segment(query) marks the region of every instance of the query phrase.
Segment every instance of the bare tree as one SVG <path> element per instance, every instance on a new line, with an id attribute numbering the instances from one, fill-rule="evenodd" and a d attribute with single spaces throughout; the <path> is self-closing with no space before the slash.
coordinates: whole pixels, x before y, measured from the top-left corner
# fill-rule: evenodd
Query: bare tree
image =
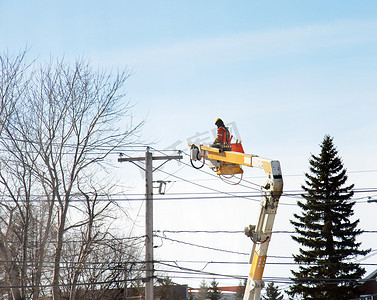
<path id="1" fill-rule="evenodd" d="M 60 264 L 62 257 L 64 235 L 68 228 L 67 220 L 71 202 L 79 192 L 77 188 L 86 179 L 85 172 L 90 170 L 92 166 L 103 161 L 112 150 L 128 140 L 139 127 L 127 128 L 122 132 L 116 129 L 116 125 L 127 111 L 129 107 L 128 103 L 122 103 L 124 96 L 122 89 L 129 74 L 124 72 L 115 75 L 97 71 L 93 71 L 88 62 L 79 59 L 73 67 L 60 61 L 41 67 L 39 75 L 34 82 L 33 93 L 29 100 L 33 110 L 32 118 L 29 123 L 27 139 L 34 147 L 41 159 L 37 170 L 40 177 L 47 183 L 48 189 L 46 189 L 52 200 L 57 206 L 57 241 L 55 246 L 54 265 L 54 272 L 52 282 L 53 299 L 60 299 Z"/>
<path id="2" fill-rule="evenodd" d="M 64 253 L 63 265 L 68 266 L 64 271 L 64 282 L 67 287 L 64 291 L 64 295 L 69 295 L 71 300 L 76 297 L 96 300 L 107 298 L 117 297 L 126 292 L 127 288 L 130 290 L 135 287 L 141 282 L 143 275 L 143 263 L 139 257 L 135 256 L 136 248 L 131 246 L 128 239 L 116 237 L 112 235 L 108 234 L 106 238 L 95 242 L 86 260 L 78 264 L 78 259 L 80 256 L 79 247 L 77 243 L 66 241 Z M 80 274 L 75 279 L 75 271 L 80 267 Z M 72 293 L 73 280 L 76 279 L 74 286 L 76 290 Z M 76 240 L 72 235 L 70 241 Z"/>
<path id="3" fill-rule="evenodd" d="M 83 217 L 81 222 L 72 225 L 71 228 L 79 228 L 80 232 L 80 242 L 78 245 L 78 251 L 76 252 L 72 274 L 73 274 L 70 284 L 70 300 L 76 300 L 76 290 L 80 275 L 89 256 L 93 249 L 98 243 L 102 243 L 108 234 L 107 227 L 104 226 L 104 219 L 109 217 L 108 211 L 112 201 L 101 201 L 101 195 L 98 194 L 95 187 L 91 187 L 92 192 L 90 194 L 83 191 L 79 188 L 80 192 L 84 198 L 83 204 L 85 217 Z"/>
<path id="4" fill-rule="evenodd" d="M 1 159 L 0 179 L 0 183 L 4 188 L 3 192 L 2 215 L 1 213 L 2 228 L 6 228 L 6 233 L 0 232 L 2 243 L 1 248 L 4 256 L 10 281 L 12 287 L 12 294 L 15 299 L 20 298 L 25 299 L 26 293 L 27 278 L 29 278 L 27 264 L 29 256 L 30 239 L 33 235 L 32 230 L 32 222 L 33 208 L 31 196 L 32 190 L 34 184 L 31 169 L 25 165 L 29 162 L 27 156 L 22 155 L 25 149 L 21 143 L 15 142 L 14 137 L 9 135 L 8 127 L 5 127 L 0 142 L 4 142 L 4 136 L 8 144 L 3 146 L 8 155 L 4 155 Z M 20 286 L 19 291 L 16 291 L 16 286 Z M 12 157 L 17 155 L 18 159 Z M 34 163 L 30 162 L 31 166 Z M 20 162 L 24 164 L 19 165 Z"/>
<path id="5" fill-rule="evenodd" d="M 64 253 L 64 236 L 69 230 L 80 229 L 81 233 L 78 253 L 70 284 L 71 299 L 75 298 L 77 284 L 83 272 L 86 261 L 92 253 L 93 247 L 106 237 L 106 230 L 101 231 L 101 223 L 109 208 L 110 202 L 98 202 L 99 185 L 89 184 L 96 171 L 94 167 L 102 166 L 106 157 L 116 148 L 130 143 L 142 124 L 134 126 L 130 123 L 121 129 L 119 125 L 127 124 L 125 119 L 131 106 L 124 99 L 123 89 L 129 75 L 127 71 L 116 73 L 94 70 L 86 60 L 79 60 L 73 65 L 66 64 L 63 60 L 39 66 L 30 79 L 24 78 L 26 66 L 23 64 L 25 52 L 11 59 L 6 55 L 0 56 L 1 69 L 0 88 L 1 97 L 0 120 L 0 136 L 1 158 L 0 181 L 2 201 L 0 205 L 0 256 L 4 262 L 1 266 L 6 273 L 0 279 L 8 281 L 13 299 L 37 299 L 41 294 L 46 294 L 46 286 L 52 286 L 53 299 L 61 299 L 61 264 Z M 80 220 L 70 219 L 70 213 L 79 207 L 85 212 Z M 52 267 L 48 264 L 53 260 Z"/>
<path id="6" fill-rule="evenodd" d="M 0 192 L 3 199 L 0 208 L 0 220 L 1 224 L 0 235 L 0 256 L 4 262 L 3 265 L 6 275 L 5 277 L 10 285 L 11 293 L 14 299 L 21 299 L 25 298 L 25 289 L 27 274 L 27 252 L 30 215 L 30 193 L 32 182 L 30 174 L 30 168 L 24 168 L 25 165 L 18 166 L 13 162 L 23 156 L 24 145 L 15 142 L 16 138 L 11 133 L 9 126 L 15 118 L 17 105 L 24 96 L 27 91 L 28 80 L 25 76 L 29 66 L 25 62 L 25 55 L 27 51 L 25 50 L 16 55 L 10 55 L 6 53 L 0 56 L 0 151 L 4 152 L 0 159 L 0 183 L 4 189 Z M 14 255 L 18 253 L 21 255 Z"/>
<path id="7" fill-rule="evenodd" d="M 27 85 L 27 79 L 25 82 L 25 73 L 28 69 L 29 65 L 25 64 L 25 56 L 28 50 L 26 49 L 18 54 L 11 55 L 7 53 L 0 55 L 0 124 L 0 135 L 3 128 L 8 125 L 9 118 L 12 114 L 14 110 L 16 104 L 23 94 Z"/>

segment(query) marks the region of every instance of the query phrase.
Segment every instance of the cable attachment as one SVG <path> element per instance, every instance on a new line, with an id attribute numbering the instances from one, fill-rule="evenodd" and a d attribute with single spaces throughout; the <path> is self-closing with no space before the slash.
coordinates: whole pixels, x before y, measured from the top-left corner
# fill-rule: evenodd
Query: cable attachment
<path id="1" fill-rule="evenodd" d="M 192 144 L 190 150 L 190 161 L 192 166 L 196 169 L 200 169 L 204 166 L 205 162 L 205 158 L 201 155 L 201 152 L 199 148 L 194 144 Z M 200 166 L 195 166 L 193 162 L 194 161 L 201 161 L 202 158 L 204 160 Z"/>
<path id="2" fill-rule="evenodd" d="M 268 241 L 269 240 L 269 236 L 265 236 L 263 240 L 260 238 L 264 236 L 259 232 L 257 232 L 255 231 L 256 227 L 255 225 L 250 225 L 247 227 L 245 227 L 244 231 L 245 235 L 251 239 L 253 243 L 258 244 L 262 244 Z"/>
<path id="3" fill-rule="evenodd" d="M 239 178 L 235 177 L 235 174 L 231 175 L 223 175 L 219 174 L 220 179 L 224 182 L 231 185 L 237 185 L 242 181 L 243 177 L 243 173 L 241 173 Z M 236 181 L 231 181 L 231 180 L 234 176 L 236 179 Z"/>
<path id="4" fill-rule="evenodd" d="M 252 238 L 252 237 L 255 233 L 256 226 L 254 225 L 249 225 L 249 226 L 244 228 L 244 232 L 246 236 Z"/>

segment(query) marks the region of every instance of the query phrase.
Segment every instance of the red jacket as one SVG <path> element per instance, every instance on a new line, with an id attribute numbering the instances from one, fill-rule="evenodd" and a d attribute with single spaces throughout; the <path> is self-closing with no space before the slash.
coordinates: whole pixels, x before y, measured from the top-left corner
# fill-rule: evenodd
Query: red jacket
<path id="1" fill-rule="evenodd" d="M 216 143 L 225 144 L 225 143 L 229 144 L 230 135 L 229 130 L 225 127 L 219 126 L 217 132 L 217 137 L 214 142 Z"/>

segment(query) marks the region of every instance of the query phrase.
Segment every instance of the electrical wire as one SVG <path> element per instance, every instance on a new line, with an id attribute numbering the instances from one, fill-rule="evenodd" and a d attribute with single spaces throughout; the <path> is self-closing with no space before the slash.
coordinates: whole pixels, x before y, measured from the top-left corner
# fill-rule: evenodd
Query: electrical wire
<path id="1" fill-rule="evenodd" d="M 187 182 L 208 189 L 213 190 L 213 189 L 194 182 L 185 179 L 177 176 L 173 174 L 169 174 L 167 171 L 158 170 L 168 175 L 173 176 L 185 182 Z M 258 189 L 247 186 L 240 184 L 238 185 L 251 189 L 249 188 L 260 191 L 260 185 L 247 181 L 248 183 L 259 187 Z M 287 194 L 283 192 L 281 197 L 285 196 L 296 197 L 296 196 L 302 198 L 302 192 L 296 195 L 294 194 Z M 199 171 L 210 176 L 214 176 L 214 177 L 218 178 L 217 175 L 212 174 L 205 171 L 201 169 L 197 170 Z M 283 205 L 291 205 L 295 206 L 298 204 L 284 203 L 281 202 L 278 204 Z M 181 161 L 182 160 L 176 160 L 180 163 L 190 167 L 191 166 L 186 163 Z M 190 155 L 182 151 L 180 152 L 183 153 L 188 156 Z M 155 149 L 154 150 L 158 151 L 162 154 L 164 154 L 163 152 Z M 358 192 L 367 192 L 365 191 L 356 191 Z M 218 192 L 223 193 L 225 193 L 220 191 L 216 190 Z M 368 190 L 368 192 L 374 191 L 372 190 Z M 377 189 L 374 189 L 375 192 L 377 192 Z M 352 201 L 352 199 L 349 200 Z"/>
<path id="2" fill-rule="evenodd" d="M 222 249 L 218 249 L 211 247 L 203 246 L 199 245 L 171 239 L 164 237 L 159 236 L 160 237 L 172 241 L 181 243 L 192 246 L 205 248 L 211 250 L 221 251 L 231 253 L 246 255 L 249 255 L 246 253 L 236 252 Z M 241 231 L 196 231 L 195 233 L 205 232 L 208 233 L 241 233 Z M 212 273 L 203 272 L 202 274 L 209 275 L 223 276 L 227 277 L 238 278 L 244 278 L 244 276 L 239 277 L 231 275 Z M 359 192 L 377 192 L 377 189 L 372 190 L 358 191 Z M 227 198 L 235 196 L 231 193 L 225 193 Z M 219 191 L 215 189 L 210 189 L 217 193 L 224 194 L 224 192 Z M 191 269 L 191 271 L 196 272 L 200 272 L 200 270 Z M 377 231 L 365 231 L 363 232 L 376 233 Z M 175 175 L 167 172 L 164 172 L 169 176 Z M 270 263 L 273 264 L 291 264 L 289 263 Z M 177 200 L 182 198 L 177 197 L 177 199 L 168 199 L 171 200 Z M 252 197 L 250 196 L 246 197 L 240 197 L 245 198 L 251 200 L 247 197 Z M 190 181 L 184 180 L 183 181 L 191 183 Z M 364 264 L 367 265 L 377 265 L 375 264 Z M 202 199 L 204 198 L 198 197 L 196 199 Z M 114 201 L 124 201 L 118 199 Z M 189 231 L 179 231 L 183 232 L 187 233 Z M 214 174 L 206 173 L 212 176 Z M 284 233 L 293 233 L 288 231 Z M 163 230 L 164 233 L 169 231 Z M 217 263 L 215 262 L 207 262 L 210 263 Z M 130 199 L 124 199 L 125 201 Z M 160 263 L 157 260 L 156 263 Z M 5 287 L 9 289 L 9 286 Z M 359 199 L 364 199 L 364 197 Z M 139 200 L 144 200 L 143 198 Z M 273 233 L 278 233 L 277 231 Z M 177 267 L 180 269 L 182 267 Z M 194 233 L 194 231 L 191 232 Z M 288 195 L 283 195 L 286 196 Z M 220 263 L 222 262 L 217 262 Z"/>
<path id="3" fill-rule="evenodd" d="M 236 198 L 245 199 L 257 202 L 260 202 L 261 195 L 255 195 L 248 193 L 243 194 L 243 196 L 241 192 L 226 192 L 216 191 L 219 195 L 210 196 L 177 197 L 165 194 L 163 196 L 155 195 L 154 200 L 157 201 L 183 201 L 200 200 L 223 199 L 232 199 Z M 134 202 L 145 201 L 145 197 L 129 197 L 129 195 L 121 195 L 124 197 L 116 197 L 118 194 L 114 194 L 109 196 L 111 198 L 102 198 L 95 200 L 98 202 Z M 348 201 L 355 201 L 356 204 L 365 204 L 371 202 L 363 199 L 367 199 L 371 196 L 366 196 L 354 199 L 353 198 Z M 40 203 L 48 201 L 43 197 L 27 200 L 28 203 Z M 2 203 L 14 203 L 15 201 L 8 196 L 2 195 Z M 285 205 L 296 206 L 296 203 L 285 203 L 280 201 L 278 205 Z M 82 202 L 82 199 L 71 199 L 70 202 Z M 199 195 L 202 193 L 188 193 L 186 195 Z M 216 190 L 208 187 L 201 186 L 207 189 Z M 322 205 L 334 205 L 325 203 Z M 288 196 L 282 195 L 282 198 Z M 186 193 L 181 193 L 182 196 Z M 168 175 L 170 173 L 164 172 Z M 204 192 L 203 195 L 207 195 Z M 143 194 L 138 194 L 141 196 Z M 301 200 L 305 201 L 304 199 Z"/>
<path id="4" fill-rule="evenodd" d="M 233 278 L 236 279 L 240 279 L 240 276 L 234 275 L 222 274 L 211 272 L 206 272 L 206 271 L 189 268 L 183 267 L 177 265 L 173 265 L 166 263 L 159 263 L 162 265 L 174 268 L 177 268 L 181 270 L 195 273 L 199 273 L 200 274 L 220 276 Z"/>
<path id="5" fill-rule="evenodd" d="M 143 277 L 139 277 L 137 278 L 127 278 L 119 280 L 114 279 L 101 281 L 95 281 L 91 282 L 89 281 L 85 282 L 69 283 L 59 283 L 59 287 L 83 286 L 92 286 L 108 284 L 112 284 L 128 282 L 142 281 L 148 279 Z M 0 289 L 21 289 L 42 288 L 49 288 L 55 286 L 52 284 L 28 285 L 1 285 L 0 283 Z"/>
<path id="6" fill-rule="evenodd" d="M 236 230 L 232 231 L 230 230 L 154 230 L 154 232 L 160 233 L 160 232 L 164 234 L 167 233 L 205 233 L 214 234 L 219 233 L 224 234 L 222 233 L 229 234 L 239 234 L 244 233 L 244 231 Z M 278 231 L 273 231 L 270 233 L 275 234 L 295 234 L 296 232 L 297 231 L 287 230 L 276 230 Z M 363 233 L 377 233 L 377 230 L 363 230 Z"/>
<path id="7" fill-rule="evenodd" d="M 247 253 L 222 249 L 206 246 L 201 245 L 188 242 L 186 242 L 170 238 L 164 236 L 156 235 L 155 235 L 156 237 L 170 241 L 178 243 L 196 247 L 205 249 L 217 251 L 227 253 L 237 254 L 242 255 L 250 255 Z"/>
<path id="8" fill-rule="evenodd" d="M 193 274 L 202 276 L 203 275 L 209 275 L 224 278 L 245 279 L 245 275 L 239 275 L 223 274 L 212 272 L 205 271 L 191 268 L 183 267 L 176 264 L 165 263 L 161 263 L 161 265 L 169 267 L 173 269 L 173 270 L 158 270 L 165 272 L 182 273 L 182 270 L 186 274 Z M 374 281 L 374 278 L 370 279 L 361 279 L 339 278 L 334 279 L 328 278 L 300 278 L 303 282 L 307 281 L 311 282 L 318 281 L 329 284 L 334 283 L 355 282 L 353 281 L 362 282 Z M 288 283 L 292 283 L 292 279 L 284 277 L 265 277 L 264 280 L 268 282 L 270 280 L 275 281 L 276 279 L 280 280 L 283 279 L 287 279 Z M 173 271 L 178 268 L 181 271 Z"/>

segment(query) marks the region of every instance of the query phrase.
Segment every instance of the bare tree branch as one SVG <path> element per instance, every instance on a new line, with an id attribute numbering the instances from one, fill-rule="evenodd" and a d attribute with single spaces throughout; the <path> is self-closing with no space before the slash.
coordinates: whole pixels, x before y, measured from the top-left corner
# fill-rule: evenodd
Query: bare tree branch
<path id="1" fill-rule="evenodd" d="M 84 264 L 89 257 L 95 257 L 92 250 L 98 245 L 109 247 L 105 242 L 101 242 L 107 235 L 108 225 L 104 225 L 110 217 L 111 199 L 107 202 L 99 201 L 98 192 L 103 188 L 99 182 L 91 179 L 95 173 L 95 166 L 102 166 L 106 157 L 117 148 L 134 142 L 143 123 L 129 124 L 120 130 L 119 125 L 130 109 L 129 103 L 124 100 L 124 85 L 130 74 L 126 71 L 115 74 L 104 71 L 95 71 L 86 60 L 80 59 L 73 65 L 67 63 L 63 60 L 49 62 L 29 72 L 29 66 L 24 63 L 26 51 L 13 57 L 6 55 L 0 56 L 0 94 L 1 98 L 0 117 L 0 146 L 2 151 L 0 157 L 0 197 L 7 198 L 6 202 L 0 204 L 0 238 L 0 255 L 5 263 L 1 267 L 6 273 L 3 277 L 7 280 L 11 289 L 13 299 L 31 298 L 35 300 L 47 293 L 46 286 L 52 286 L 52 295 L 55 300 L 61 299 L 61 293 L 64 288 L 61 284 L 67 277 L 61 278 L 62 271 L 66 276 L 66 270 L 61 270 L 61 264 L 65 251 L 65 235 L 79 228 L 81 233 L 78 253 L 69 291 L 72 300 L 76 297 L 76 285 L 84 278 Z M 70 213 L 76 208 L 82 211 L 82 219 L 71 222 Z M 104 273 L 102 279 L 116 278 L 120 275 Z M 76 206 L 72 206 L 72 200 L 83 199 Z M 52 268 L 47 264 L 53 260 Z M 39 205 L 35 205 L 34 200 L 38 200 Z M 32 74 L 27 79 L 25 74 Z M 117 249 L 110 247 L 108 251 Z"/>

